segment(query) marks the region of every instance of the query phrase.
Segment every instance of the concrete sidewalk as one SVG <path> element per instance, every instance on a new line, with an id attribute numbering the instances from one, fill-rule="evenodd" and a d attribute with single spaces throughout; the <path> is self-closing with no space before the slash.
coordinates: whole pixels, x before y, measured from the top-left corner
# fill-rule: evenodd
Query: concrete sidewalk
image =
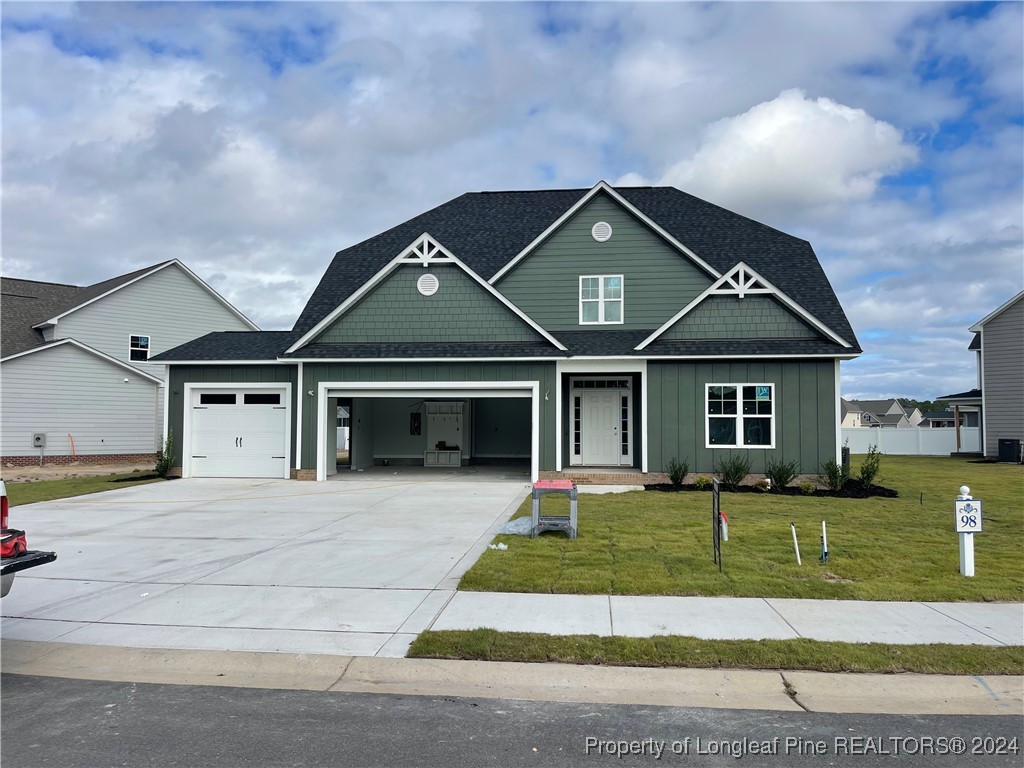
<path id="1" fill-rule="evenodd" d="M 708 639 L 808 639 L 857 643 L 989 645 L 993 646 L 1024 645 L 1024 603 L 914 603 L 760 598 L 574 595 L 457 592 L 428 628 L 435 630 L 462 630 L 486 627 L 509 632 L 533 632 L 556 635 L 588 634 L 606 636 L 649 637 L 663 635 L 680 635 Z"/>
<path id="2" fill-rule="evenodd" d="M 1024 678 L 1017 676 L 975 676 L 847 674 L 767 670 L 679 669 L 380 658 L 303 654 L 195 651 L 108 647 L 6 640 L 3 645 L 4 673 L 129 682 L 464 697 L 563 702 L 617 703 L 663 706 L 846 713 L 1020 715 L 1024 706 Z"/>

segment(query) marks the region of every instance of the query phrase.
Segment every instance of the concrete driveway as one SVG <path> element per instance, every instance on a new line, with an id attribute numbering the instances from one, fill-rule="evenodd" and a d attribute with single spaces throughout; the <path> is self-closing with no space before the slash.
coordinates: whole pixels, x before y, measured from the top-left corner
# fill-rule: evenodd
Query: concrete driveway
<path id="1" fill-rule="evenodd" d="M 27 530 L 32 548 L 57 550 L 57 562 L 20 574 L 0 607 L 2 637 L 11 639 L 142 647 L 403 656 L 414 636 L 428 627 L 453 595 L 457 582 L 528 493 L 527 479 L 498 471 L 460 475 L 423 472 L 365 474 L 322 484 L 275 480 L 178 480 L 12 509 L 12 524 Z"/>

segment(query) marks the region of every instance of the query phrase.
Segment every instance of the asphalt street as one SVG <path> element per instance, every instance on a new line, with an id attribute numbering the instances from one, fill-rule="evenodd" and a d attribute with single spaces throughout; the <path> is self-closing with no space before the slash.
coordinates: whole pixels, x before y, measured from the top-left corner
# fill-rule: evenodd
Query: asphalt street
<path id="1" fill-rule="evenodd" d="M 858 715 L 539 702 L 507 700 L 147 684 L 4 675 L 2 679 L 3 710 L 0 757 L 4 766 L 79 768 L 106 766 L 254 766 L 520 766 L 677 765 L 700 766 L 885 766 L 1020 766 L 1024 722 L 1021 716 L 928 716 Z"/>

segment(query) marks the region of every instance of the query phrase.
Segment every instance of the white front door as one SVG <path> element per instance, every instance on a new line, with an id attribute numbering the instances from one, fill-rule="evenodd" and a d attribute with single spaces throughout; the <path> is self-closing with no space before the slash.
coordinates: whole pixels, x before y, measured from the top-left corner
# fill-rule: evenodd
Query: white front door
<path id="1" fill-rule="evenodd" d="M 583 464 L 605 466 L 622 464 L 620 429 L 620 390 L 608 389 L 582 390 L 582 436 L 583 447 L 582 456 Z"/>

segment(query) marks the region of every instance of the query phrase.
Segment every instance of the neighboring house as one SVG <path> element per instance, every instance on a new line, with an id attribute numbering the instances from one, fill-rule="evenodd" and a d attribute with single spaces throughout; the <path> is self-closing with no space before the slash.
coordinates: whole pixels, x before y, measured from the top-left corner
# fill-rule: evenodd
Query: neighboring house
<path id="1" fill-rule="evenodd" d="M 839 457 L 839 361 L 860 355 L 857 339 L 809 243 L 668 187 L 615 189 L 602 182 L 589 190 L 468 193 L 337 254 L 290 332 L 213 333 L 157 357 L 170 367 L 169 427 L 179 448 L 175 460 L 185 476 L 265 476 L 323 480 L 336 471 L 337 406 L 351 409 L 351 469 L 386 463 L 452 467 L 466 463 L 521 462 L 533 476 L 613 474 L 627 483 L 664 470 L 673 458 L 688 460 L 691 470 L 708 473 L 731 455 L 747 456 L 758 474 L 770 459 L 795 460 L 802 472 L 817 472 L 823 461 Z"/>
<path id="2" fill-rule="evenodd" d="M 969 348 L 977 353 L 978 367 L 978 388 L 969 391 L 947 395 L 937 399 L 948 401 L 953 409 L 980 408 L 981 414 L 983 452 L 986 457 L 1003 461 L 1021 461 L 1021 446 L 1024 442 L 1024 291 L 1017 294 L 969 329 L 975 334 Z"/>
<path id="3" fill-rule="evenodd" d="M 923 414 L 923 420 L 920 426 L 924 428 L 952 428 L 958 426 L 975 428 L 979 426 L 979 413 L 975 411 L 959 410 L 959 422 L 957 413 L 952 410 L 948 409 L 941 411 L 930 411 Z"/>
<path id="4" fill-rule="evenodd" d="M 862 427 L 862 411 L 854 406 L 850 401 L 841 398 L 840 402 L 841 416 L 841 428 L 858 428 Z"/>
<path id="5" fill-rule="evenodd" d="M 85 287 L 10 278 L 0 278 L 2 321 L 0 332 L 0 376 L 3 385 L 0 400 L 0 455 L 5 465 L 36 464 L 42 455 L 46 463 L 99 462 L 152 458 L 163 436 L 165 366 L 149 363 L 150 357 L 214 330 L 257 330 L 256 326 L 176 259 Z"/>
<path id="6" fill-rule="evenodd" d="M 885 400 L 853 400 L 847 401 L 848 410 L 859 412 L 860 416 L 860 424 L 856 426 L 879 428 L 907 428 L 914 426 L 904 408 L 895 398 Z M 915 408 L 914 413 L 918 423 L 920 422 L 920 412 Z M 849 426 L 844 422 L 843 427 Z"/>

